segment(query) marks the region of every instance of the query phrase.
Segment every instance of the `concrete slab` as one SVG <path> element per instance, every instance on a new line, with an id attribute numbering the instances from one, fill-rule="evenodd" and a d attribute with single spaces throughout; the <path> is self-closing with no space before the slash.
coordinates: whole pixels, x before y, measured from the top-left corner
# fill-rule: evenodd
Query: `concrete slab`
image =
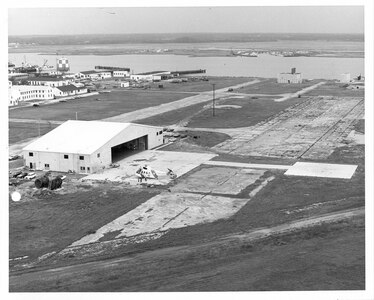
<path id="1" fill-rule="evenodd" d="M 223 166 L 240 168 L 259 169 L 276 169 L 287 170 L 292 166 L 286 165 L 280 165 L 266 164 L 262 164 L 242 163 L 231 162 L 219 161 L 207 161 L 203 163 L 206 165 Z"/>
<path id="2" fill-rule="evenodd" d="M 114 232 L 117 234 L 115 238 L 129 237 L 147 233 L 163 232 L 173 228 L 179 228 L 214 221 L 218 219 L 227 218 L 234 214 L 251 199 L 243 199 L 222 197 L 206 195 L 185 193 L 163 193 L 152 198 L 126 214 L 118 218 L 97 230 L 94 234 L 90 234 L 75 242 L 70 246 L 77 246 L 100 241 L 106 235 Z"/>
<path id="3" fill-rule="evenodd" d="M 361 145 L 364 145 L 365 143 L 365 135 L 362 133 L 358 132 L 354 130 L 352 130 L 349 134 L 346 139 L 347 140 L 350 142 Z"/>
<path id="4" fill-rule="evenodd" d="M 285 175 L 294 176 L 307 176 L 316 177 L 331 178 L 335 178 L 350 179 L 353 175 L 358 165 L 327 164 L 323 163 L 317 163 L 297 162 L 289 169 L 285 173 Z"/>
<path id="5" fill-rule="evenodd" d="M 213 147 L 215 151 L 237 155 L 289 158 L 298 158 L 319 159 L 328 157 L 346 136 L 347 132 L 354 121 L 362 117 L 364 109 L 364 102 L 362 97 L 310 97 L 307 100 L 295 106 L 291 106 L 270 119 L 247 128 L 236 129 L 231 139 L 225 141 Z"/>
<path id="6" fill-rule="evenodd" d="M 181 182 L 171 188 L 171 191 L 176 192 L 190 192 L 213 193 L 236 195 L 248 186 L 252 184 L 264 174 L 265 170 L 240 169 L 236 168 L 219 167 L 211 167 L 202 169 L 190 175 Z"/>
<path id="7" fill-rule="evenodd" d="M 136 170 L 141 166 L 147 165 L 157 173 L 159 179 L 147 179 L 147 183 L 161 185 L 167 185 L 171 180 L 166 174 L 168 168 L 172 169 L 178 177 L 188 172 L 194 168 L 216 156 L 215 154 L 185 152 L 181 152 L 147 150 L 125 158 L 117 163 L 121 166 L 117 168 L 105 169 L 97 173 L 88 175 L 82 179 L 85 180 L 98 180 L 103 181 L 105 180 L 117 182 L 123 182 L 135 185 L 138 184 L 135 174 Z"/>

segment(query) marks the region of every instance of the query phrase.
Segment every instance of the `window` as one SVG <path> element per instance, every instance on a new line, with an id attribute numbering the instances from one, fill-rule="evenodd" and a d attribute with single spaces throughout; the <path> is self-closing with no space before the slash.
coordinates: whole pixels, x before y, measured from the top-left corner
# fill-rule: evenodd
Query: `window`
<path id="1" fill-rule="evenodd" d="M 29 152 L 29 156 L 32 157 L 33 157 L 33 152 Z"/>
<path id="2" fill-rule="evenodd" d="M 156 135 L 160 134 L 158 133 L 157 131 Z"/>
<path id="3" fill-rule="evenodd" d="M 81 160 L 84 160 L 84 156 L 79 156 L 80 161 Z"/>
<path id="4" fill-rule="evenodd" d="M 162 134 L 162 131 L 159 131 L 159 134 Z"/>
<path id="5" fill-rule="evenodd" d="M 87 172 L 90 172 L 90 167 L 87 167 Z"/>
<path id="6" fill-rule="evenodd" d="M 70 157 L 68 155 L 64 155 L 64 159 L 68 159 Z"/>
<path id="7" fill-rule="evenodd" d="M 97 157 L 100 158 L 100 153 L 99 154 L 98 152 Z"/>
<path id="8" fill-rule="evenodd" d="M 85 167 L 82 167 L 81 165 L 80 169 L 81 171 L 85 171 Z"/>
<path id="9" fill-rule="evenodd" d="M 50 165 L 49 164 L 45 164 L 45 169 L 49 169 Z"/>

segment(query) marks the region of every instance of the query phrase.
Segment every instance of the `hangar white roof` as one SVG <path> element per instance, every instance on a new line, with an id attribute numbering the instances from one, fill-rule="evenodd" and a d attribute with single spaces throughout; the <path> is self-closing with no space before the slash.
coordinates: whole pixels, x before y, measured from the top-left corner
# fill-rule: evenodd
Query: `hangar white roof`
<path id="1" fill-rule="evenodd" d="M 25 147 L 23 150 L 27 151 L 53 152 L 64 153 L 91 154 L 105 144 L 122 131 L 132 126 L 145 126 L 145 125 L 125 123 L 98 121 L 83 121 L 69 120 Z"/>

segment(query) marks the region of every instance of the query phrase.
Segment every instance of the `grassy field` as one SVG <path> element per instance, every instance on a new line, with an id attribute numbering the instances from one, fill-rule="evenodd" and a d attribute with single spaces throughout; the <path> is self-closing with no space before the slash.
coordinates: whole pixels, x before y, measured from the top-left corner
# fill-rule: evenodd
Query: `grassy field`
<path id="1" fill-rule="evenodd" d="M 183 149 L 185 144 L 201 146 L 202 147 L 209 148 L 221 143 L 230 138 L 230 136 L 226 134 L 214 132 L 198 131 L 190 131 L 187 130 L 183 131 L 178 131 L 179 134 L 187 136 L 182 140 L 183 144 L 175 142 L 167 146 L 162 148 L 163 151 L 188 151 L 185 149 Z"/>
<path id="2" fill-rule="evenodd" d="M 254 80 L 256 78 L 246 77 L 215 77 L 207 76 L 208 81 L 199 81 L 201 80 L 193 81 L 189 80 L 188 82 L 178 83 L 172 83 L 164 81 L 159 83 L 154 83 L 150 85 L 154 89 L 158 89 L 158 85 L 161 84 L 163 85 L 163 91 L 184 92 L 201 92 L 212 91 L 212 84 L 215 83 L 215 89 L 219 89 L 227 87 Z M 196 74 L 196 77 L 203 76 L 205 74 Z M 184 76 L 187 78 L 194 77 L 194 74 L 189 76 Z"/>
<path id="3" fill-rule="evenodd" d="M 63 194 L 56 193 L 52 195 L 40 196 L 31 201 L 9 202 L 9 254 L 11 258 L 27 255 L 32 259 L 48 252 L 61 250 L 73 242 L 85 235 L 91 230 L 95 230 L 136 207 L 156 194 L 155 192 L 145 191 L 136 191 L 123 188 L 111 188 L 108 184 L 98 188 L 82 188 L 77 193 Z"/>
<path id="4" fill-rule="evenodd" d="M 137 123 L 156 126 L 168 126 L 173 125 L 179 122 L 187 117 L 191 116 L 197 113 L 201 110 L 202 110 L 206 103 L 198 103 L 200 104 L 195 104 L 190 106 L 174 110 L 144 119 L 136 120 L 135 123 Z"/>
<path id="5" fill-rule="evenodd" d="M 139 90 L 130 90 L 128 91 L 114 91 L 110 93 L 101 94 L 75 100 L 37 107 L 30 107 L 15 109 L 9 111 L 9 118 L 55 120 L 63 121 L 71 119 L 75 119 L 77 111 L 79 120 L 97 120 L 106 118 L 148 107 L 179 100 L 186 97 L 186 94 L 180 93 L 167 93 L 159 92 L 155 93 Z M 102 101 L 95 101 L 98 97 Z"/>
<path id="6" fill-rule="evenodd" d="M 251 126 L 265 120 L 287 108 L 293 105 L 301 102 L 305 100 L 305 98 L 295 98 L 280 102 L 274 102 L 272 98 L 266 97 L 260 97 L 257 99 L 253 99 L 249 97 L 247 98 L 239 99 L 235 98 L 223 100 L 219 100 L 219 105 L 237 105 L 242 107 L 240 108 L 216 108 L 214 117 L 213 117 L 211 108 L 203 110 L 203 107 L 207 105 L 207 103 L 197 104 L 187 107 L 175 110 L 145 119 L 137 120 L 136 123 L 158 126 L 169 126 L 177 123 L 192 116 L 187 126 L 195 128 L 231 128 Z"/>
<path id="7" fill-rule="evenodd" d="M 220 105 L 237 105 L 242 107 L 240 108 L 217 108 L 215 115 L 213 118 L 211 109 L 206 110 L 192 117 L 188 124 L 189 127 L 198 128 L 230 128 L 245 127 L 254 125 L 269 118 L 287 108 L 295 104 L 300 103 L 306 99 L 304 98 L 295 98 L 280 102 L 275 102 L 270 98 L 263 98 L 257 99 L 246 98 L 242 99 L 230 99 L 220 102 Z"/>
<path id="8" fill-rule="evenodd" d="M 52 124 L 46 125 L 48 124 L 40 124 L 40 125 L 33 123 L 27 123 L 9 122 L 9 144 L 13 144 L 26 139 L 39 136 L 39 127 L 40 129 L 40 135 L 43 135 L 47 133 L 58 126 L 59 125 Z"/>
<path id="9" fill-rule="evenodd" d="M 352 90 L 345 88 L 345 84 L 339 83 L 337 83 L 333 81 L 327 81 L 326 84 L 322 85 L 311 91 L 306 94 L 307 95 L 320 96 L 328 96 L 349 97 L 364 97 L 364 95 L 365 91 L 363 89 L 359 90 Z"/>
<path id="10" fill-rule="evenodd" d="M 294 93 L 302 89 L 311 86 L 323 80 L 313 80 L 306 82 L 301 83 L 303 84 L 281 84 L 277 83 L 277 79 L 271 78 L 273 79 L 266 79 L 256 84 L 250 85 L 233 91 L 236 92 L 251 94 L 272 94 L 270 95 L 289 93 Z"/>
<path id="11" fill-rule="evenodd" d="M 63 272 L 57 277 L 44 272 L 44 282 L 37 273 L 28 283 L 18 280 L 19 286 L 11 286 L 10 291 L 53 291 L 57 292 L 80 291 L 102 292 L 167 291 L 293 291 L 320 290 L 365 290 L 365 241 L 364 218 L 357 217 L 352 219 L 330 224 L 324 224 L 299 231 L 250 242 L 239 240 L 235 243 L 223 242 L 213 249 L 208 243 L 181 248 L 158 249 L 148 253 L 131 253 L 131 258 L 120 261 L 102 261 L 98 264 L 86 266 L 75 266 L 73 274 L 70 270 Z"/>

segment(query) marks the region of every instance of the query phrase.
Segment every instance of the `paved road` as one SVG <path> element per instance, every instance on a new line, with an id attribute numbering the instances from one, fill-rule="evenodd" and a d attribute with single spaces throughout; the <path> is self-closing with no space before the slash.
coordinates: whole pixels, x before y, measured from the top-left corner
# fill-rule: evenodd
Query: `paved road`
<path id="1" fill-rule="evenodd" d="M 151 107 L 131 112 L 108 118 L 104 119 L 104 121 L 115 122 L 131 122 L 137 120 L 143 119 L 161 114 L 167 112 L 178 109 L 190 106 L 195 104 L 207 102 L 212 100 L 212 91 L 204 92 L 197 95 L 181 99 L 173 102 L 162 104 L 158 106 Z M 252 81 L 239 84 L 234 86 L 222 88 L 215 91 L 215 95 L 216 99 L 232 95 L 231 93 L 226 91 L 230 88 L 236 89 L 261 82 L 257 79 Z"/>
<path id="2" fill-rule="evenodd" d="M 316 84 L 305 88 L 297 92 L 288 94 L 279 99 L 275 99 L 274 101 L 276 102 L 280 102 L 285 101 L 291 98 L 298 97 L 300 95 L 302 95 L 322 85 L 326 83 L 324 82 L 320 82 Z"/>
<path id="3" fill-rule="evenodd" d="M 61 124 L 65 122 L 66 121 L 61 121 L 47 120 L 29 119 L 19 119 L 11 118 L 10 117 L 9 122 L 24 123 L 42 124 L 48 124 L 46 125 L 53 124 L 59 125 Z"/>
<path id="4" fill-rule="evenodd" d="M 113 259 L 109 259 L 75 265 L 25 273 L 17 275 L 11 275 L 9 279 L 10 291 L 51 291 L 59 289 L 74 291 L 86 291 L 92 289 L 92 281 L 99 278 L 100 282 L 105 282 L 112 275 L 111 271 L 116 273 L 125 272 L 133 267 L 144 271 L 157 262 L 161 269 L 167 267 L 167 260 L 175 260 L 179 261 L 184 258 L 202 253 L 223 247 L 231 245 L 247 243 L 256 240 L 301 229 L 319 225 L 322 223 L 329 223 L 351 218 L 357 216 L 363 216 L 365 212 L 364 208 L 353 209 L 321 215 L 295 221 L 269 228 L 261 228 L 248 232 L 236 234 L 231 234 L 212 241 L 207 241 L 197 245 L 180 246 L 154 250 Z M 149 285 L 157 284 L 157 278 L 149 278 Z M 124 282 L 116 289 L 119 290 L 128 288 Z M 181 264 L 179 268 L 182 269 L 189 266 Z M 137 282 L 133 282 L 132 285 L 136 286 Z"/>

